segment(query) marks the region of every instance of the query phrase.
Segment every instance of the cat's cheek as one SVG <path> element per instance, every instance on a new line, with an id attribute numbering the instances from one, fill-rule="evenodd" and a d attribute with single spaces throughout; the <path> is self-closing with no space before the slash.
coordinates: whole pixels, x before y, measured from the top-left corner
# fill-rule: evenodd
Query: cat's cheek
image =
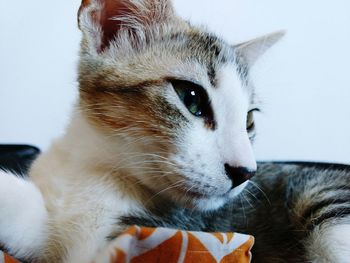
<path id="1" fill-rule="evenodd" d="M 188 184 L 191 184 L 192 190 L 202 193 L 208 196 L 219 196 L 230 191 L 230 179 L 225 175 L 224 164 L 217 145 L 215 133 L 205 128 L 202 122 L 194 122 L 184 130 L 180 140 L 176 143 L 177 147 L 177 153 L 172 158 L 178 167 L 184 178 L 187 178 Z"/>

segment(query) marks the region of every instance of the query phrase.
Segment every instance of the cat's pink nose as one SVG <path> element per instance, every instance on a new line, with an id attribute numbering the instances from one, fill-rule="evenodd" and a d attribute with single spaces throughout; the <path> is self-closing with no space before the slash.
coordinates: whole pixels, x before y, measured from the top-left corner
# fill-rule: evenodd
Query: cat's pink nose
<path id="1" fill-rule="evenodd" d="M 250 179 L 255 175 L 256 171 L 257 170 L 251 170 L 247 168 L 243 167 L 233 167 L 228 164 L 225 164 L 225 170 L 227 175 L 232 182 L 232 188 L 236 187 L 240 185 Z"/>

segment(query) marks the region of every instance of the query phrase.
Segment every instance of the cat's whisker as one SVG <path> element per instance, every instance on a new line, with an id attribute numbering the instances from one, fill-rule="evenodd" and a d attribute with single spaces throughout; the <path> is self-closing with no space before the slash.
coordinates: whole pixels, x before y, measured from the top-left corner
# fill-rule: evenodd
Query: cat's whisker
<path id="1" fill-rule="evenodd" d="M 131 168 L 142 169 L 142 167 L 146 167 L 144 168 L 151 167 L 155 167 L 155 165 L 166 165 L 171 167 L 172 166 L 176 166 L 173 164 L 165 161 L 159 160 L 145 161 L 139 160 L 141 161 L 133 161 L 129 163 L 121 162 L 119 162 L 124 164 L 122 165 L 115 164 L 111 171 L 115 172 L 116 171 L 124 169 Z"/>
<path id="2" fill-rule="evenodd" d="M 266 199 L 270 206 L 272 206 L 271 202 L 270 201 L 270 200 L 266 194 L 255 182 L 251 181 L 248 182 L 250 183 L 263 194 L 264 198 Z"/>
<path id="3" fill-rule="evenodd" d="M 172 184 L 164 189 L 163 189 L 155 194 L 144 203 L 145 206 L 150 202 L 156 197 L 165 192 L 178 187 L 184 184 L 185 180 L 181 180 L 181 181 L 176 182 Z"/>
<path id="4" fill-rule="evenodd" d="M 145 183 L 143 179 L 139 178 L 135 178 L 133 179 L 137 181 L 131 184 L 133 185 L 129 185 L 131 186 L 135 186 L 144 185 Z M 153 176 L 149 176 L 148 179 L 155 179 L 162 178 L 165 176 L 161 175 L 151 175 Z M 136 176 L 138 175 L 136 174 L 135 174 Z"/>
<path id="5" fill-rule="evenodd" d="M 245 201 L 249 204 L 251 208 L 255 208 L 254 207 L 249 200 L 249 199 L 244 193 L 243 191 L 242 194 L 241 194 Z"/>
<path id="6" fill-rule="evenodd" d="M 247 192 L 249 194 L 256 200 L 259 201 L 259 199 L 255 196 L 257 195 L 255 195 L 250 191 L 246 188 L 243 190 L 243 193 Z"/>
<path id="7" fill-rule="evenodd" d="M 129 162 L 130 161 L 131 165 L 154 164 L 163 164 L 168 165 L 172 167 L 176 167 L 176 164 L 175 164 L 167 158 L 156 153 L 151 154 L 147 153 L 131 152 L 127 152 L 129 153 L 122 153 L 114 156 L 110 156 L 111 160 L 115 159 L 118 161 L 109 165 L 112 165 L 118 169 L 125 168 L 129 167 L 129 164 L 125 166 L 125 164 Z M 146 160 L 142 160 L 146 157 L 152 157 L 152 159 Z M 102 164 L 107 161 L 104 160 L 99 163 L 98 162 L 96 163 L 102 165 Z M 119 158 L 123 156 L 125 158 Z M 138 159 L 143 159 L 141 160 L 136 160 Z M 157 159 L 154 158 L 159 158 Z"/>
<path id="8" fill-rule="evenodd" d="M 242 196 L 240 194 L 240 201 L 243 214 L 244 220 L 245 221 L 246 221 L 246 217 L 245 208 L 242 200 Z"/>
<path id="9" fill-rule="evenodd" d="M 188 204 L 189 204 L 190 200 L 191 200 L 191 196 L 188 196 L 186 199 L 186 197 L 191 190 L 195 187 L 194 183 L 190 188 L 188 188 L 184 194 L 184 196 L 185 202 L 183 203 Z"/>

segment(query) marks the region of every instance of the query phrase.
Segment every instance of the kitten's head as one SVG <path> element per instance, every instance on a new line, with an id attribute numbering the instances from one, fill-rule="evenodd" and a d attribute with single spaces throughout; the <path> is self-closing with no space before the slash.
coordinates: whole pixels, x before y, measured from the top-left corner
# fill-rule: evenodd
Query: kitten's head
<path id="1" fill-rule="evenodd" d="M 79 25 L 83 33 L 79 79 L 80 85 L 80 107 L 92 126 L 115 147 L 115 168 L 149 189 L 155 194 L 170 198 L 182 205 L 205 210 L 216 209 L 240 192 L 256 169 L 256 163 L 252 152 L 251 141 L 254 135 L 254 123 L 253 112 L 258 109 L 254 91 L 248 79 L 248 72 L 257 57 L 282 36 L 281 32 L 238 45 L 230 45 L 214 35 L 191 25 L 175 15 L 171 3 L 166 0 L 84 0 L 79 13 Z"/>

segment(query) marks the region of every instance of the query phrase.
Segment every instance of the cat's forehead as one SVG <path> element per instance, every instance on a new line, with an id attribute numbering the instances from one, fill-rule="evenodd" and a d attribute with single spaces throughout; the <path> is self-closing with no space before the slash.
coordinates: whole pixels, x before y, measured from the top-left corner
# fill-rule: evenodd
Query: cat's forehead
<path id="1" fill-rule="evenodd" d="M 237 61 L 233 46 L 228 44 L 220 38 L 215 35 L 211 33 L 206 32 L 199 29 L 194 28 L 188 31 L 180 33 L 175 33 L 170 37 L 175 41 L 180 42 L 181 44 L 179 51 L 184 53 L 191 60 L 197 62 L 206 68 L 207 74 L 211 84 L 213 87 L 217 87 L 217 71 L 228 64 L 236 64 Z"/>
<path id="2" fill-rule="evenodd" d="M 113 46 L 103 56 L 99 58 L 95 70 L 96 68 L 102 78 L 98 78 L 101 85 L 101 79 L 105 82 L 107 86 L 114 86 L 116 82 L 120 86 L 136 85 L 146 82 L 161 82 L 171 78 L 188 80 L 196 82 L 206 88 L 211 87 L 215 88 L 219 87 L 219 80 L 224 76 L 219 72 L 225 68 L 230 67 L 234 75 L 243 76 L 242 72 L 245 72 L 244 65 L 239 63 L 234 46 L 229 44 L 216 35 L 199 28 L 189 26 L 182 28 L 170 27 L 158 35 L 154 35 L 137 48 L 127 43 L 120 42 Z M 89 63 L 89 67 L 82 67 L 81 75 L 96 75 L 96 71 L 85 74 L 85 70 L 90 71 L 92 63 Z"/>

